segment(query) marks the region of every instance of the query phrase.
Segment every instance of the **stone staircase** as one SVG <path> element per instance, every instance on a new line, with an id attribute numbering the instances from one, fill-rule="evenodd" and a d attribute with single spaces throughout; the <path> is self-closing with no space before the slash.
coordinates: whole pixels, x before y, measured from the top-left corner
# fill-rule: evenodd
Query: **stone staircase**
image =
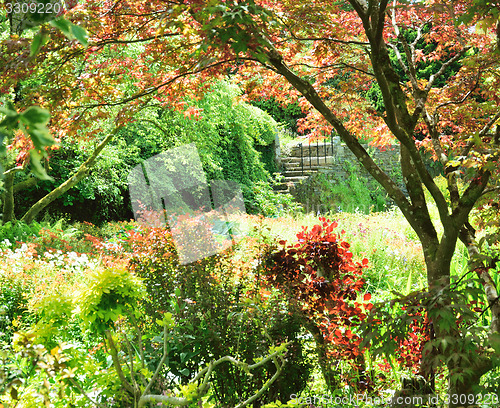
<path id="1" fill-rule="evenodd" d="M 281 184 L 274 187 L 277 192 L 288 193 L 301 181 L 306 179 L 311 175 L 325 168 L 334 163 L 336 157 L 332 153 L 334 149 L 341 148 L 339 143 L 333 143 L 329 141 L 325 143 L 309 143 L 304 141 L 301 148 L 300 144 L 293 146 L 288 156 L 281 157 L 282 172 L 276 174 L 281 174 L 284 178 Z"/>

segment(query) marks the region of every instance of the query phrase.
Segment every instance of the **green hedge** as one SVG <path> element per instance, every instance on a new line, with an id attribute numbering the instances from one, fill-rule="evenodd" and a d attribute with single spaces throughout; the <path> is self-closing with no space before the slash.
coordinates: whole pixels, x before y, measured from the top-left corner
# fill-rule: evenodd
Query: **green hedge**
<path id="1" fill-rule="evenodd" d="M 53 203 L 46 211 L 57 217 L 66 214 L 72 219 L 90 221 L 97 224 L 107 221 L 132 218 L 127 182 L 127 175 L 134 166 L 161 152 L 185 144 L 195 142 L 208 180 L 223 179 L 237 181 L 242 187 L 247 208 L 255 212 L 260 211 L 254 200 L 254 184 L 260 181 L 267 181 L 271 172 L 275 170 L 273 150 L 277 124 L 267 113 L 256 107 L 238 100 L 240 89 L 227 82 L 217 82 L 200 101 L 186 101 L 185 112 L 154 107 L 143 110 L 136 120 L 120 131 L 112 142 L 102 152 L 88 177 Z M 37 186 L 16 195 L 16 213 L 19 217 L 36 201 L 68 178 L 91 153 L 94 144 L 87 142 L 72 143 L 63 141 L 59 150 L 54 152 L 50 162 L 52 181 L 39 181 Z M 198 110 L 198 115 L 188 115 L 194 110 Z"/>

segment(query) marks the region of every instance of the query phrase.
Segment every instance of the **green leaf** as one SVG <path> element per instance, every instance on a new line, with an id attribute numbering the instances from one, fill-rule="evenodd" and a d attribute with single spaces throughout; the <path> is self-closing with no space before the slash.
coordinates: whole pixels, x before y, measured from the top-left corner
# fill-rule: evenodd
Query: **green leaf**
<path id="1" fill-rule="evenodd" d="M 86 47 L 88 44 L 88 35 L 87 31 L 83 28 L 77 25 L 73 24 L 71 24 L 71 32 L 73 35 L 80 43 L 81 44 Z"/>
<path id="2" fill-rule="evenodd" d="M 181 370 L 178 372 L 185 376 L 189 376 L 190 372 L 189 369 L 185 368 Z"/>
<path id="3" fill-rule="evenodd" d="M 0 113 L 4 114 L 6 116 L 3 121 L 0 122 L 0 127 L 4 127 L 8 129 L 16 129 L 18 124 L 19 116 L 19 115 L 16 110 L 13 110 L 9 108 L 1 108 L 0 106 Z"/>
<path id="4" fill-rule="evenodd" d="M 44 127 L 32 126 L 27 131 L 31 138 L 36 149 L 39 150 L 44 150 L 45 147 L 51 146 L 55 144 L 55 142 L 53 138 L 50 134 L 47 128 Z"/>
<path id="5" fill-rule="evenodd" d="M 62 17 L 56 19 L 51 21 L 50 24 L 54 27 L 59 29 L 67 38 L 71 40 L 76 39 L 84 46 L 88 46 L 88 36 L 87 31 L 83 28 L 74 24 L 67 20 Z"/>
<path id="6" fill-rule="evenodd" d="M 30 55 L 32 57 L 36 55 L 39 51 L 42 46 L 46 43 L 49 37 L 41 31 L 39 31 L 35 36 L 33 39 L 31 46 Z"/>
<path id="7" fill-rule="evenodd" d="M 35 150 L 30 150 L 31 161 L 32 173 L 37 177 L 43 180 L 46 180 L 53 181 L 52 177 L 48 176 L 44 168 L 41 163 L 41 158 L 42 160 L 43 156 L 39 151 Z"/>
<path id="8" fill-rule="evenodd" d="M 41 108 L 37 106 L 31 106 L 23 112 L 20 116 L 20 120 L 24 122 L 26 125 L 33 126 L 45 126 L 48 122 L 50 118 L 50 114 L 48 110 Z"/>
<path id="9" fill-rule="evenodd" d="M 67 38 L 72 39 L 73 39 L 71 31 L 71 24 L 69 21 L 62 17 L 50 21 L 50 25 L 54 27 L 59 29 Z"/>
<path id="10" fill-rule="evenodd" d="M 4 156 L 6 153 L 6 148 L 4 142 L 5 139 L 9 140 L 8 139 L 8 134 L 0 129 L 0 157 Z"/>
<path id="11" fill-rule="evenodd" d="M 246 42 L 240 39 L 241 40 L 234 42 L 236 43 L 231 44 L 231 48 L 238 54 L 241 52 L 243 52 L 247 51 L 248 47 Z"/>

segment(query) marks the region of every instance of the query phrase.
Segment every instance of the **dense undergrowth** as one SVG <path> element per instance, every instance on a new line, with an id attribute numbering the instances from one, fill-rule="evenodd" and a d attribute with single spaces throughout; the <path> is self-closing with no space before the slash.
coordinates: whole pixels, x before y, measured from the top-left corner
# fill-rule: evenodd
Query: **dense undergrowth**
<path id="1" fill-rule="evenodd" d="M 112 222 L 100 228 L 88 223 L 55 223 L 3 225 L 0 230 L 1 265 L 0 270 L 0 336 L 2 368 L 0 372 L 0 403 L 5 407 L 138 406 L 138 390 L 166 397 L 185 398 L 189 406 L 234 407 L 258 394 L 253 406 L 300 406 L 314 397 L 347 398 L 341 406 L 384 406 L 386 399 L 400 389 L 404 378 L 420 373 L 422 346 L 427 341 L 424 315 L 407 303 L 392 303 L 391 317 L 402 329 L 391 353 L 374 352 L 363 343 L 363 323 L 374 306 L 387 304 L 387 299 L 408 296 L 426 286 L 425 267 L 417 239 L 398 210 L 381 213 L 336 213 L 328 220 L 308 215 L 268 218 L 245 215 L 231 220 L 248 232 L 246 237 L 224 252 L 187 265 L 179 264 L 171 234 L 163 229 L 147 228 L 135 222 Z M 244 365 L 223 361 L 210 375 L 211 388 L 203 391 L 196 375 L 211 361 L 223 360 L 229 355 Z M 460 278 L 466 270 L 467 257 L 459 248 L 451 268 Z M 482 392 L 490 392 L 499 386 L 494 373 L 484 378 Z M 481 312 L 483 297 L 478 289 L 467 294 Z M 436 389 L 444 388 L 444 369 L 436 370 Z M 487 325 L 488 312 L 480 314 L 476 327 Z M 279 367 L 281 374 L 267 387 Z M 247 368 L 264 361 L 250 373 Z M 286 350 L 275 348 L 286 343 Z"/>

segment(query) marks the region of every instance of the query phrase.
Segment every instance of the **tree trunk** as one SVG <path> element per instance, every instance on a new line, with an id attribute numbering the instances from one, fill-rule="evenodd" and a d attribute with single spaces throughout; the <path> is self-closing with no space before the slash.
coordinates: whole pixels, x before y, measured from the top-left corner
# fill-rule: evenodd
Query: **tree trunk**
<path id="1" fill-rule="evenodd" d="M 15 174 L 12 170 L 4 176 L 4 189 L 2 201 L 3 201 L 3 209 L 2 224 L 14 220 L 14 178 Z"/>
<path id="2" fill-rule="evenodd" d="M 328 391 L 333 395 L 339 387 L 339 383 L 338 374 L 332 368 L 332 366 L 328 359 L 326 346 L 325 341 L 323 335 L 318 327 L 309 319 L 305 316 L 303 316 L 304 320 L 304 327 L 310 332 L 314 339 L 316 344 L 316 350 L 318 358 L 318 363 L 320 367 L 322 375 L 325 381 Z"/>
<path id="3" fill-rule="evenodd" d="M 444 338 L 450 336 L 459 340 L 463 335 L 458 327 L 444 328 L 440 323 L 444 310 L 449 307 L 450 313 L 456 314 L 451 307 L 452 300 L 445 290 L 450 287 L 450 271 L 451 257 L 455 251 L 444 253 L 438 250 L 435 257 L 426 259 L 431 301 L 427 311 L 435 332 L 436 339 Z M 447 393 L 450 397 L 449 408 L 476 406 L 470 402 L 469 397 L 473 392 L 474 386 L 479 384 L 482 375 L 491 370 L 493 366 L 489 355 L 480 354 L 474 356 L 472 361 L 460 357 L 456 360 L 451 358 L 447 365 L 450 374 Z M 491 293 L 487 300 L 496 299 L 496 289 L 486 269 L 482 267 L 481 271 L 475 270 L 483 280 L 487 292 Z M 432 372 L 430 360 L 433 356 L 433 352 L 426 359 L 423 355 L 422 368 L 425 377 L 428 381 Z M 444 350 L 439 347 L 433 351 L 446 357 L 451 357 L 450 353 L 460 353 L 460 350 L 449 349 Z M 477 249 L 474 244 L 468 245 L 469 253 L 473 254 Z M 498 307 L 497 302 L 493 302 L 492 313 L 498 313 Z M 462 375 L 457 381 L 451 381 L 452 377 L 456 377 Z M 465 233 L 462 229 L 461 240 L 465 238 Z M 424 248 L 424 253 L 430 253 L 429 249 Z M 494 325 L 498 324 L 498 320 L 494 318 Z"/>
<path id="4" fill-rule="evenodd" d="M 88 158 L 72 176 L 58 187 L 53 190 L 32 206 L 24 215 L 20 220 L 30 224 L 39 213 L 51 203 L 73 187 L 86 176 L 88 172 L 100 153 L 113 137 L 120 128 L 121 127 L 117 127 L 97 146 L 92 156 Z"/>
<path id="5" fill-rule="evenodd" d="M 473 231 L 469 228 L 463 228 L 460 234 L 460 238 L 467 248 L 469 256 L 469 270 L 475 271 L 478 277 L 481 281 L 484 287 L 489 307 L 490 307 L 492 315 L 492 319 L 490 327 L 490 333 L 500 333 L 500 304 L 498 301 L 498 290 L 489 272 L 490 267 L 484 266 L 483 262 L 479 256 L 480 252 L 475 240 Z"/>

